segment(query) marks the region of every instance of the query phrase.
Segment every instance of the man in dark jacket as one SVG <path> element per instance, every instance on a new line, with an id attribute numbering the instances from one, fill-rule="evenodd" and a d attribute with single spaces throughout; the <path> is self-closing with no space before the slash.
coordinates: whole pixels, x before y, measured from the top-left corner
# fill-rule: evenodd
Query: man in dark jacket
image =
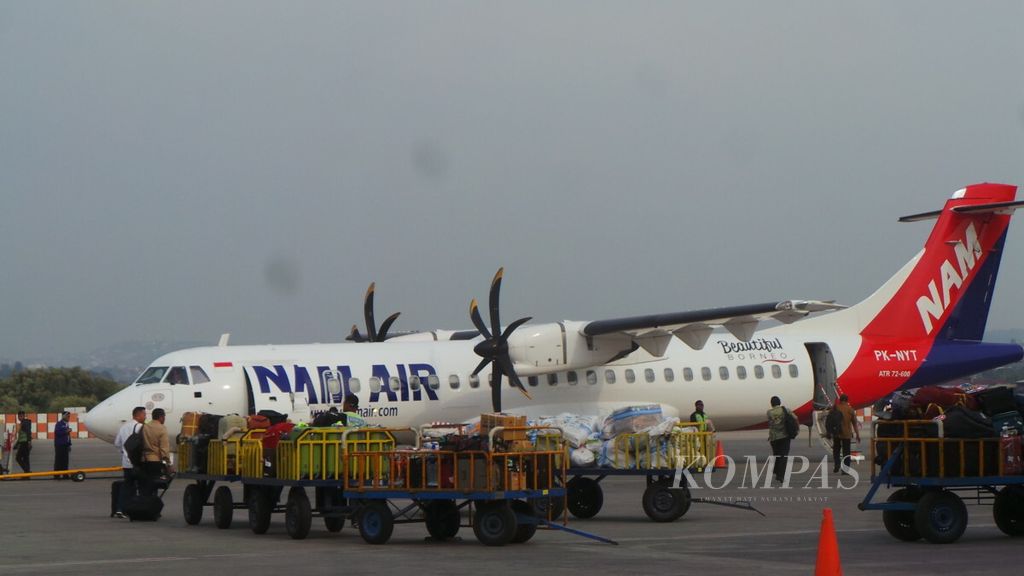
<path id="1" fill-rule="evenodd" d="M 19 411 L 17 416 L 19 421 L 19 425 L 17 437 L 14 447 L 16 451 L 15 459 L 25 473 L 31 473 L 30 458 L 32 435 L 32 422 L 26 416 L 24 411 Z"/>
<path id="2" fill-rule="evenodd" d="M 54 471 L 67 470 L 69 467 L 69 458 L 72 444 L 71 439 L 71 432 L 69 424 L 70 413 L 65 410 L 62 414 L 61 420 L 56 423 L 54 430 L 54 446 L 55 452 Z M 55 477 L 59 479 L 67 479 L 68 475 L 64 475 Z"/>

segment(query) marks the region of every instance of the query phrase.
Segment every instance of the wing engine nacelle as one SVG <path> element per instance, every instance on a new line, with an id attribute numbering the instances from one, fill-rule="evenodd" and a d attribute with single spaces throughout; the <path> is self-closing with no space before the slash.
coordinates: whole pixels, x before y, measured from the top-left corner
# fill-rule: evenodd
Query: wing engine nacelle
<path id="1" fill-rule="evenodd" d="M 510 336 L 508 342 L 510 355 L 517 373 L 528 376 L 560 371 L 577 369 L 605 363 L 634 349 L 632 339 L 625 334 L 620 338 L 610 338 L 606 336 L 599 339 L 586 337 L 580 332 L 584 322 L 564 321 L 557 323 L 550 323 L 522 326 Z"/>

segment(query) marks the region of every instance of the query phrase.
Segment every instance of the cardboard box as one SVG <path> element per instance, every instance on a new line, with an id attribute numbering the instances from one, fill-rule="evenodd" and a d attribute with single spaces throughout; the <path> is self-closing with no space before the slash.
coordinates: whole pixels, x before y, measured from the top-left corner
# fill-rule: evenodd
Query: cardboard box
<path id="1" fill-rule="evenodd" d="M 460 458 L 457 463 L 457 489 L 464 490 L 487 490 L 487 476 L 486 459 L 482 457 L 479 458 L 467 459 Z"/>
<path id="2" fill-rule="evenodd" d="M 514 440 L 507 443 L 507 450 L 510 452 L 525 452 L 534 451 L 534 446 L 533 442 L 527 439 L 522 440 Z"/>
<path id="3" fill-rule="evenodd" d="M 494 427 L 526 427 L 526 415 L 515 415 L 503 413 L 486 413 L 481 414 L 480 427 L 480 435 L 487 436 Z M 507 441 L 526 440 L 526 430 L 505 430 L 498 434 L 503 440 Z"/>

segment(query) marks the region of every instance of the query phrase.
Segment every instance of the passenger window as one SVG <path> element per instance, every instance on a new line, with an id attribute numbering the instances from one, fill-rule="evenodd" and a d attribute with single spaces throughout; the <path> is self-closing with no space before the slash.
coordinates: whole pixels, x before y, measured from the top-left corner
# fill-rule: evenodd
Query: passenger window
<path id="1" fill-rule="evenodd" d="M 635 374 L 633 370 L 631 369 L 626 369 L 625 372 L 625 379 L 627 383 L 634 383 L 635 381 Z"/>
<path id="2" fill-rule="evenodd" d="M 672 368 L 665 368 L 664 371 L 664 377 L 666 381 L 666 382 L 670 382 L 674 381 L 674 373 Z"/>
<path id="3" fill-rule="evenodd" d="M 694 377 L 692 369 L 686 366 L 683 370 L 683 374 L 684 380 L 688 382 L 692 381 Z"/>
<path id="4" fill-rule="evenodd" d="M 401 382 L 400 378 L 396 376 L 389 377 L 389 388 L 393 391 L 397 391 L 401 390 Z"/>
<path id="5" fill-rule="evenodd" d="M 591 370 L 587 370 L 586 375 L 587 383 L 594 386 L 597 382 L 597 376 L 595 371 Z"/>
<path id="6" fill-rule="evenodd" d="M 745 366 L 738 366 L 736 369 L 737 378 L 742 380 L 747 378 L 747 371 Z"/>
<path id="7" fill-rule="evenodd" d="M 414 375 L 409 377 L 409 386 L 410 390 L 416 391 L 420 389 L 420 376 Z"/>
<path id="8" fill-rule="evenodd" d="M 552 373 L 547 375 L 547 381 L 550 386 L 554 386 L 557 385 L 558 381 L 557 375 L 556 373 Z"/>
<path id="9" fill-rule="evenodd" d="M 798 376 L 798 366 L 795 364 L 791 364 L 788 366 L 789 376 L 792 378 L 797 378 Z"/>
<path id="10" fill-rule="evenodd" d="M 708 367 L 702 367 L 701 370 L 701 374 L 702 380 L 706 381 L 710 381 L 711 379 L 711 369 Z"/>
<path id="11" fill-rule="evenodd" d="M 471 375 L 469 379 L 469 386 L 474 389 L 479 388 L 480 382 L 479 376 L 477 375 Z"/>
<path id="12" fill-rule="evenodd" d="M 539 378 L 536 376 L 531 376 L 527 378 L 528 384 L 528 385 L 532 387 L 535 387 L 539 385 Z"/>
<path id="13" fill-rule="evenodd" d="M 566 373 L 567 375 L 567 381 L 570 386 L 578 384 L 578 376 L 576 371 L 570 371 Z"/>
<path id="14" fill-rule="evenodd" d="M 194 384 L 198 384 L 210 382 L 210 380 L 205 371 L 199 366 L 191 366 L 190 369 L 192 380 Z"/>
<path id="15" fill-rule="evenodd" d="M 765 374 L 764 371 L 763 366 L 757 364 L 754 368 L 754 375 L 756 379 L 763 379 Z"/>
<path id="16" fill-rule="evenodd" d="M 430 374 L 427 380 L 427 384 L 432 390 L 436 390 L 440 388 L 440 384 L 438 376 L 434 374 Z"/>
<path id="17" fill-rule="evenodd" d="M 147 369 L 136 381 L 139 384 L 151 384 L 160 382 L 168 369 L 167 367 L 158 367 L 154 366 Z"/>
<path id="18" fill-rule="evenodd" d="M 381 378 L 374 376 L 369 379 L 369 387 L 371 392 L 375 394 L 380 393 L 381 389 Z"/>
<path id="19" fill-rule="evenodd" d="M 359 393 L 360 389 L 360 379 L 353 377 L 348 380 L 348 388 L 349 392 L 355 394 Z"/>
<path id="20" fill-rule="evenodd" d="M 777 379 L 781 378 L 781 367 L 776 364 L 771 366 L 771 370 L 772 376 L 773 378 Z"/>
<path id="21" fill-rule="evenodd" d="M 614 384 L 616 381 L 616 375 L 614 371 L 615 370 L 607 369 L 604 374 L 605 376 L 605 380 L 607 384 Z"/>
<path id="22" fill-rule="evenodd" d="M 647 368 L 644 372 L 645 381 L 649 383 L 654 382 L 655 377 L 655 373 L 653 369 Z"/>
<path id="23" fill-rule="evenodd" d="M 458 375 L 453 374 L 449 376 L 449 382 L 450 388 L 454 390 L 459 389 L 460 385 L 460 379 Z"/>
<path id="24" fill-rule="evenodd" d="M 188 384 L 188 379 L 185 367 L 183 366 L 177 366 L 170 369 L 164 381 L 164 382 L 172 385 L 183 384 Z"/>
<path id="25" fill-rule="evenodd" d="M 719 369 L 719 375 L 720 379 L 724 381 L 729 379 L 730 375 L 728 367 L 722 365 Z"/>

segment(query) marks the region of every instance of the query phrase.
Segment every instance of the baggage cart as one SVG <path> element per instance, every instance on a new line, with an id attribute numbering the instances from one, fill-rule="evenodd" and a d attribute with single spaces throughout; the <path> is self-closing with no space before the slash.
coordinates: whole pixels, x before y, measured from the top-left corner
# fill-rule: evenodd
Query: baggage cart
<path id="1" fill-rule="evenodd" d="M 1008 451 L 1003 438 L 978 438 L 968 439 L 944 437 L 942 421 L 933 420 L 875 421 L 871 446 L 872 474 L 871 486 L 858 508 L 862 510 L 881 510 L 883 523 L 887 531 L 898 540 L 915 541 L 920 539 L 939 544 L 954 542 L 960 538 L 969 522 L 966 504 L 992 507 L 992 514 L 998 529 L 1011 536 L 1024 536 L 1024 475 L 1007 473 L 1007 464 L 1020 457 L 1018 441 L 1016 448 L 1018 452 Z M 874 500 L 881 486 L 898 488 L 883 502 Z"/>

